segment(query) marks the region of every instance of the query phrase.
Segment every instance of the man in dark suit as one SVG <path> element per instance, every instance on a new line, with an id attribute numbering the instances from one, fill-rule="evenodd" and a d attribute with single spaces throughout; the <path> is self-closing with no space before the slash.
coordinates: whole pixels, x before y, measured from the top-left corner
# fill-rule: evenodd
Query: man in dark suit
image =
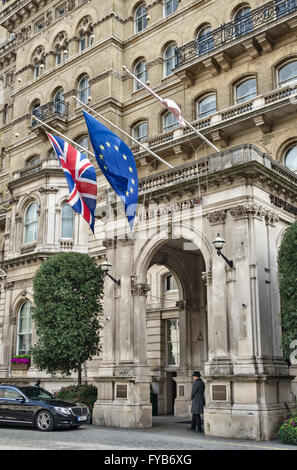
<path id="1" fill-rule="evenodd" d="M 199 371 L 193 371 L 193 377 L 195 381 L 192 388 L 191 398 L 192 402 L 192 406 L 191 410 L 192 414 L 192 423 L 190 428 L 187 429 L 197 432 L 203 432 L 201 422 L 201 415 L 203 412 L 203 408 L 205 404 L 205 399 L 204 395 L 205 385 L 201 378 L 201 375 Z M 197 427 L 197 431 L 196 430 Z"/>

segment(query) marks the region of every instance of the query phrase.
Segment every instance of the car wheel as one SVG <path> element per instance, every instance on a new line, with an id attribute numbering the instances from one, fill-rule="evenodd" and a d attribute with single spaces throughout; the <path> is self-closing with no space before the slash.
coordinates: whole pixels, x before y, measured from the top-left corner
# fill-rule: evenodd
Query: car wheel
<path id="1" fill-rule="evenodd" d="M 42 410 L 37 414 L 36 419 L 36 426 L 39 431 L 41 431 L 45 432 L 53 430 L 54 426 L 54 422 L 52 414 L 48 411 L 46 410 Z"/>

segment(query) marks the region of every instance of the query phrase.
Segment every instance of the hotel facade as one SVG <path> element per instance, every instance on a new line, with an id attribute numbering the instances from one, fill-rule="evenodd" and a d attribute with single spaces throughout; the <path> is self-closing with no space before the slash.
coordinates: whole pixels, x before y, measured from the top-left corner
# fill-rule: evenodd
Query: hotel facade
<path id="1" fill-rule="evenodd" d="M 118 285 L 106 276 L 100 355 L 84 365 L 84 379 L 99 388 L 93 416 L 93 424 L 132 428 L 152 426 L 151 396 L 155 396 L 154 413 L 189 417 L 193 370 L 200 370 L 207 387 L 203 427 L 207 435 L 263 440 L 274 438 L 288 407 L 297 402 L 296 369 L 283 359 L 281 348 L 280 303 L 278 287 L 277 255 L 285 230 L 296 220 L 297 208 L 297 95 L 297 1 L 289 0 L 263 2 L 232 0 L 110 0 L 5 0 L 0 7 L 0 118 L 1 122 L 0 217 L 0 381 L 33 383 L 40 377 L 44 388 L 54 391 L 76 379 L 38 372 L 33 362 L 28 370 L 15 370 L 10 361 L 13 355 L 28 353 L 37 338 L 30 314 L 33 302 L 32 278 L 43 261 L 61 251 L 86 252 L 100 264 L 107 258 Z M 121 136 L 131 148 L 136 159 L 139 181 L 139 201 L 133 233 L 129 228 L 121 204 L 103 176 L 93 156 L 98 180 L 98 196 L 94 236 L 85 221 L 67 205 L 68 190 L 65 177 L 42 126 L 32 115 L 92 152 L 80 104 L 72 97 L 76 97 L 142 143 L 142 146 Z M 163 98 L 170 98 L 179 105 L 186 120 L 220 150 L 216 153 L 191 127 L 182 128 L 173 116 L 122 68 L 125 66 Z M 226 241 L 222 251 L 228 262 L 218 254 L 212 242 L 219 235 Z M 149 149 L 171 165 L 171 169 L 152 156 Z"/>

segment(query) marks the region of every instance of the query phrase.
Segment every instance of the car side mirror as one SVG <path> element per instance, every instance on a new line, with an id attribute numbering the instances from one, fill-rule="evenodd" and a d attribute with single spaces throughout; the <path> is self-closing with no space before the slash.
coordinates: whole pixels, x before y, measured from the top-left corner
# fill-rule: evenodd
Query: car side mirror
<path id="1" fill-rule="evenodd" d="M 16 399 L 16 401 L 20 401 L 18 402 L 23 403 L 25 402 L 25 398 L 22 396 L 17 396 Z"/>

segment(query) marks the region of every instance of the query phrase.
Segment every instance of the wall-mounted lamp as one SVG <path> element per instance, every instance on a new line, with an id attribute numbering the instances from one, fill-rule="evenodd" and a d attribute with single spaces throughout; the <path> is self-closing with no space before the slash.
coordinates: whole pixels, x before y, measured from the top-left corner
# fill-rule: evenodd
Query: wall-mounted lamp
<path id="1" fill-rule="evenodd" d="M 217 251 L 218 256 L 222 256 L 225 261 L 226 261 L 230 268 L 233 268 L 233 261 L 228 259 L 221 251 L 225 243 L 225 240 L 218 234 L 216 238 L 212 243 Z"/>
<path id="2" fill-rule="evenodd" d="M 106 259 L 104 262 L 100 264 L 101 269 L 105 275 L 106 275 L 111 279 L 112 279 L 114 283 L 118 286 L 120 286 L 120 280 L 117 280 L 109 274 L 109 272 L 112 267 L 112 266 Z"/>

